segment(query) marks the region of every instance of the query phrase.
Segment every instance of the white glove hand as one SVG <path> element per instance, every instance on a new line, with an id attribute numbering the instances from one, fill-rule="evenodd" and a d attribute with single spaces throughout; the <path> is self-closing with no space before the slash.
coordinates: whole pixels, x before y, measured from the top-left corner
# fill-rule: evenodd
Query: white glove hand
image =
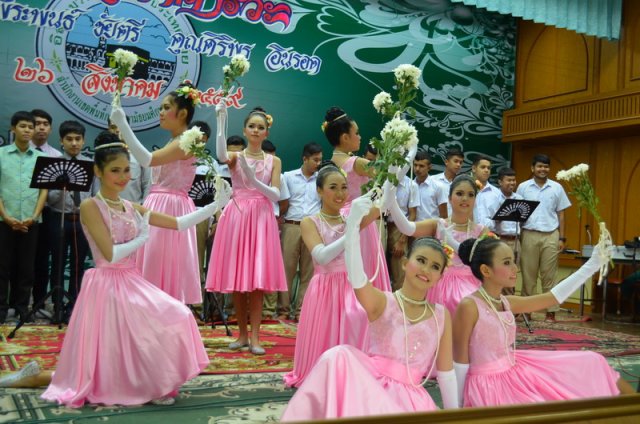
<path id="1" fill-rule="evenodd" d="M 344 235 L 339 238 L 331 243 L 327 245 L 321 244 L 315 245 L 311 252 L 311 255 L 315 262 L 321 265 L 326 265 L 338 256 L 344 249 L 345 239 Z"/>
<path id="2" fill-rule="evenodd" d="M 390 181 L 386 180 L 381 188 L 383 193 L 382 198 L 381 213 L 387 214 L 390 213 L 392 207 L 392 203 L 397 201 L 396 199 L 397 191 L 397 187 L 393 185 Z"/>
<path id="3" fill-rule="evenodd" d="M 129 124 L 126 120 L 126 116 L 122 108 L 118 106 L 119 107 L 112 107 L 110 118 L 113 123 L 116 124 L 124 141 L 126 142 L 131 153 L 142 167 L 149 167 L 152 159 L 152 153 L 147 150 L 137 138 L 134 133 Z"/>
<path id="4" fill-rule="evenodd" d="M 415 235 L 416 227 L 415 222 L 409 221 L 400 208 L 397 202 L 396 196 L 397 188 L 392 185 L 389 181 L 386 181 L 383 186 L 383 209 L 387 211 L 393 220 L 398 230 L 402 233 L 409 236 Z"/>
<path id="5" fill-rule="evenodd" d="M 150 224 L 149 226 L 150 211 L 147 211 L 144 216 L 143 215 L 139 221 L 139 231 L 136 237 L 129 241 L 124 243 L 112 245 L 112 255 L 110 263 L 115 263 L 130 255 L 143 245 L 147 240 L 149 236 Z"/>
<path id="6" fill-rule="evenodd" d="M 458 363 L 454 362 L 454 368 L 456 376 L 457 383 L 458 397 L 458 403 L 460 407 L 463 407 L 464 402 L 463 395 L 466 382 L 466 379 L 469 368 L 469 364 Z"/>
<path id="7" fill-rule="evenodd" d="M 217 201 L 215 201 L 195 211 L 185 215 L 176 218 L 177 226 L 177 230 L 180 231 L 187 229 L 207 219 L 215 214 L 218 209 Z"/>
<path id="8" fill-rule="evenodd" d="M 225 163 L 229 161 L 229 157 L 227 152 L 226 137 L 227 116 L 227 112 L 226 99 L 222 98 L 215 107 L 216 111 L 216 123 L 217 127 L 216 136 L 216 156 L 220 162 Z"/>
<path id="9" fill-rule="evenodd" d="M 247 163 L 246 158 L 243 154 L 238 154 L 238 161 L 245 175 L 256 189 L 266 196 L 270 201 L 274 202 L 278 202 L 280 199 L 280 191 L 278 188 L 267 185 L 261 181 L 259 181 L 256 177 L 254 168 Z"/>
<path id="10" fill-rule="evenodd" d="M 346 220 L 347 227 L 351 221 L 354 226 L 356 221 L 357 223 L 358 233 L 359 231 L 359 227 L 361 222 L 364 217 L 368 215 L 373 207 L 373 202 L 371 198 L 371 193 L 367 193 L 352 201 L 350 211 L 348 216 Z"/>
<path id="11" fill-rule="evenodd" d="M 348 278 L 350 283 L 354 289 L 362 288 L 368 283 L 368 279 L 364 270 L 360 244 L 360 225 L 363 217 L 368 214 L 373 204 L 369 193 L 359 197 L 352 202 L 349 216 L 347 217 L 345 229 L 345 265 L 347 269 Z"/>
<path id="12" fill-rule="evenodd" d="M 437 375 L 437 379 L 440 390 L 443 403 L 444 409 L 459 409 L 458 389 L 455 371 L 453 369 L 448 371 L 442 371 L 438 370 Z"/>
<path id="13" fill-rule="evenodd" d="M 214 200 L 217 205 L 219 210 L 222 210 L 229 202 L 232 196 L 233 191 L 229 183 L 221 177 L 217 176 L 214 183 L 215 189 L 215 196 Z"/>
<path id="14" fill-rule="evenodd" d="M 456 225 L 452 223 L 449 227 L 443 221 L 439 220 L 437 225 L 438 229 L 437 230 L 437 234 L 442 234 L 444 242 L 449 246 L 453 248 L 457 253 L 459 248 L 460 243 L 453 237 L 452 231 L 455 226 Z"/>
<path id="15" fill-rule="evenodd" d="M 560 305 L 574 292 L 579 288 L 599 270 L 601 266 L 607 263 L 612 253 L 610 248 L 605 252 L 601 253 L 599 246 L 595 246 L 591 258 L 575 272 L 552 288 L 551 292 Z"/>

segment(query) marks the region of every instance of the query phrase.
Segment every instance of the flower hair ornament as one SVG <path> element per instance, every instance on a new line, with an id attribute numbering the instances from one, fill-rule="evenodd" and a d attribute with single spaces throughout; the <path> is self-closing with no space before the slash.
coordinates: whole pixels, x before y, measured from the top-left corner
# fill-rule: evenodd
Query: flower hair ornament
<path id="1" fill-rule="evenodd" d="M 175 90 L 178 95 L 184 97 L 192 101 L 194 107 L 200 104 L 200 100 L 201 94 L 199 90 L 193 87 L 185 85 L 185 86 L 180 87 Z"/>
<path id="2" fill-rule="evenodd" d="M 334 122 L 347 116 L 347 114 L 345 113 L 337 117 L 330 121 L 324 121 L 321 125 L 321 130 L 325 133 L 328 126 L 328 125 Z"/>
<path id="3" fill-rule="evenodd" d="M 494 233 L 490 231 L 488 231 L 483 233 L 475 240 L 471 249 L 469 257 L 469 261 L 471 261 L 475 252 L 477 245 L 483 240 L 488 238 L 492 238 L 498 240 L 500 239 L 499 236 Z"/>
<path id="4" fill-rule="evenodd" d="M 272 115 L 268 114 L 265 112 L 258 110 L 253 111 L 254 114 L 258 114 L 263 115 L 267 123 L 267 127 L 270 128 L 272 127 L 273 123 L 273 119 Z"/>
<path id="5" fill-rule="evenodd" d="M 442 247 L 445 254 L 447 258 L 447 266 L 451 265 L 455 252 L 454 248 L 444 242 L 442 242 Z"/>

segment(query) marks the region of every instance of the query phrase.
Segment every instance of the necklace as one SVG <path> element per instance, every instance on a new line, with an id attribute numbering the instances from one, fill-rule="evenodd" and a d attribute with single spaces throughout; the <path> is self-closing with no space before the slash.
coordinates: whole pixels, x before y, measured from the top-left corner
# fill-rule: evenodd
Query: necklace
<path id="1" fill-rule="evenodd" d="M 465 224 L 454 223 L 451 218 L 450 216 L 448 219 L 449 226 L 455 226 L 459 228 L 461 228 L 466 226 L 466 239 L 469 239 L 471 235 L 471 219 L 468 219 L 467 223 Z"/>
<path id="2" fill-rule="evenodd" d="M 337 215 L 333 215 L 327 214 L 321 210 L 319 212 L 324 218 L 331 219 L 341 219 L 342 221 L 342 215 L 338 214 Z"/>
<path id="3" fill-rule="evenodd" d="M 478 289 L 485 300 L 489 300 L 494 303 L 499 305 L 503 305 L 501 297 L 497 299 L 487 293 L 483 286 L 482 288 L 482 286 Z"/>
<path id="4" fill-rule="evenodd" d="M 337 234 L 344 234 L 346 227 L 343 227 L 342 230 L 337 229 L 336 227 L 343 225 L 344 221 L 341 215 L 333 216 L 335 215 L 328 215 L 320 211 L 318 214 L 322 222 L 333 232 Z M 341 222 L 335 225 L 336 226 L 330 224 L 327 219 L 327 217 L 332 218 L 340 218 Z"/>
<path id="5" fill-rule="evenodd" d="M 123 205 L 123 200 L 119 197 L 118 200 L 114 200 L 104 197 L 100 190 L 97 194 L 97 198 L 98 197 L 106 203 L 106 204 L 118 207 L 122 207 Z"/>
<path id="6" fill-rule="evenodd" d="M 400 289 L 395 292 L 397 296 L 398 296 L 405 302 L 416 305 L 426 305 L 427 303 L 426 299 L 424 300 L 415 300 L 410 298 L 406 296 L 402 293 L 401 289 Z"/>
<path id="7" fill-rule="evenodd" d="M 337 155 L 352 156 L 350 153 L 345 152 L 337 150 L 334 150 L 333 153 L 333 155 Z"/>
<path id="8" fill-rule="evenodd" d="M 515 338 L 514 340 L 512 349 L 510 348 L 509 341 L 509 334 L 507 326 L 511 326 L 515 324 L 515 320 L 513 315 L 511 313 L 511 319 L 505 320 L 500 314 L 491 300 L 496 300 L 492 298 L 484 289 L 482 285 L 478 291 L 482 297 L 490 307 L 497 316 L 502 327 L 503 328 L 505 344 L 505 349 L 509 363 L 514 367 L 516 363 L 515 352 Z"/>
<path id="9" fill-rule="evenodd" d="M 427 376 L 418 385 L 414 384 L 412 380 L 411 369 L 409 365 L 409 355 L 408 338 L 407 321 L 408 319 L 405 314 L 404 304 L 401 297 L 396 294 L 396 299 L 398 300 L 398 304 L 402 313 L 403 319 L 403 324 L 405 343 L 405 364 L 408 377 L 414 387 L 422 387 L 426 382 L 433 371 L 438 356 L 440 344 L 440 336 L 439 323 L 434 310 L 429 303 L 425 303 L 425 314 L 427 308 L 431 311 L 436 327 L 436 334 L 437 340 L 434 358 L 428 373 L 424 374 Z M 399 290 L 395 292 L 398 293 Z"/>
<path id="10" fill-rule="evenodd" d="M 247 155 L 255 157 L 264 157 L 264 151 L 262 150 L 259 151 L 261 152 L 252 152 L 247 149 L 249 148 L 245 148 L 244 151 L 245 155 Z"/>

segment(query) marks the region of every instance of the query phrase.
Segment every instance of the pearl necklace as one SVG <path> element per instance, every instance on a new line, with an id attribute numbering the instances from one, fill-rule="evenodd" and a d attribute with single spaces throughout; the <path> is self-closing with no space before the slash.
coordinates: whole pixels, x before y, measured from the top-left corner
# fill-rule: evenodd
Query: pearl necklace
<path id="1" fill-rule="evenodd" d="M 329 215 L 325 213 L 320 210 L 318 214 L 322 222 L 323 222 L 327 225 L 330 230 L 337 234 L 343 234 L 346 230 L 346 226 L 341 230 L 336 229 L 335 227 L 342 225 L 343 225 L 344 221 L 344 220 L 341 215 Z M 339 224 L 333 225 L 328 222 L 327 218 L 331 219 L 335 219 L 340 218 L 341 222 Z"/>
<path id="2" fill-rule="evenodd" d="M 398 304 L 402 313 L 403 319 L 403 324 L 405 343 L 405 364 L 408 377 L 413 387 L 422 387 L 428 380 L 432 372 L 437 361 L 440 344 L 440 338 L 439 323 L 434 310 L 429 303 L 425 303 L 425 312 L 423 317 L 426 312 L 427 308 L 431 311 L 436 327 L 436 335 L 437 339 L 436 348 L 433 361 L 428 373 L 426 373 L 425 378 L 417 385 L 412 382 L 411 371 L 409 364 L 408 330 L 407 329 L 407 320 L 411 320 L 406 316 L 402 297 L 396 296 L 397 301 L 398 299 Z M 395 293 L 399 293 L 398 289 Z"/>
<path id="3" fill-rule="evenodd" d="M 248 156 L 252 156 L 257 158 L 259 157 L 264 158 L 264 151 L 262 150 L 259 151 L 261 152 L 252 152 L 247 149 L 249 148 L 245 148 L 244 151 L 245 155 Z"/>
<path id="4" fill-rule="evenodd" d="M 395 292 L 397 296 L 401 296 L 400 297 L 403 301 L 411 304 L 418 305 L 422 306 L 427 304 L 426 298 L 425 300 L 415 300 L 410 298 L 406 296 L 402 293 L 401 289 L 400 289 Z"/>
<path id="5" fill-rule="evenodd" d="M 459 224 L 452 221 L 451 217 L 448 218 L 449 226 L 453 225 L 457 227 L 461 227 L 466 226 L 466 239 L 469 239 L 471 234 L 471 219 L 468 219 L 467 223 L 465 224 Z"/>
<path id="6" fill-rule="evenodd" d="M 490 300 L 490 301 L 499 305 L 503 305 L 501 297 L 497 299 L 489 295 L 484 288 L 484 287 L 480 286 L 479 290 L 481 294 L 485 300 Z"/>
<path id="7" fill-rule="evenodd" d="M 102 193 L 99 191 L 96 196 L 106 203 L 106 204 L 118 207 L 122 207 L 124 203 L 122 199 L 118 197 L 118 200 L 114 200 L 110 199 L 104 197 Z"/>
<path id="8" fill-rule="evenodd" d="M 499 312 L 494 305 L 492 301 L 495 301 L 486 291 L 482 285 L 478 291 L 482 297 L 490 307 L 497 316 L 502 327 L 504 332 L 505 345 L 505 349 L 509 362 L 513 367 L 516 363 L 515 350 L 515 338 L 513 345 L 513 353 L 512 353 L 508 342 L 509 340 L 509 334 L 506 326 L 512 326 L 515 322 L 513 315 L 511 315 L 512 319 L 506 320 L 501 316 Z"/>

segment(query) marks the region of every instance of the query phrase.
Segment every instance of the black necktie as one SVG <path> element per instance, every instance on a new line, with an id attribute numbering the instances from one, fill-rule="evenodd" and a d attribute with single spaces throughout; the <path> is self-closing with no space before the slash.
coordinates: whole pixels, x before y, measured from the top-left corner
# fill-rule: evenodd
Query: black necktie
<path id="1" fill-rule="evenodd" d="M 37 148 L 36 146 L 36 150 L 41 151 L 39 152 L 43 152 L 43 149 L 42 148 L 38 146 Z"/>
<path id="2" fill-rule="evenodd" d="M 72 194 L 73 202 L 76 208 L 79 207 L 80 203 L 81 203 L 80 192 L 78 191 L 72 191 Z M 73 161 L 77 160 L 77 158 L 72 156 L 71 161 Z"/>

